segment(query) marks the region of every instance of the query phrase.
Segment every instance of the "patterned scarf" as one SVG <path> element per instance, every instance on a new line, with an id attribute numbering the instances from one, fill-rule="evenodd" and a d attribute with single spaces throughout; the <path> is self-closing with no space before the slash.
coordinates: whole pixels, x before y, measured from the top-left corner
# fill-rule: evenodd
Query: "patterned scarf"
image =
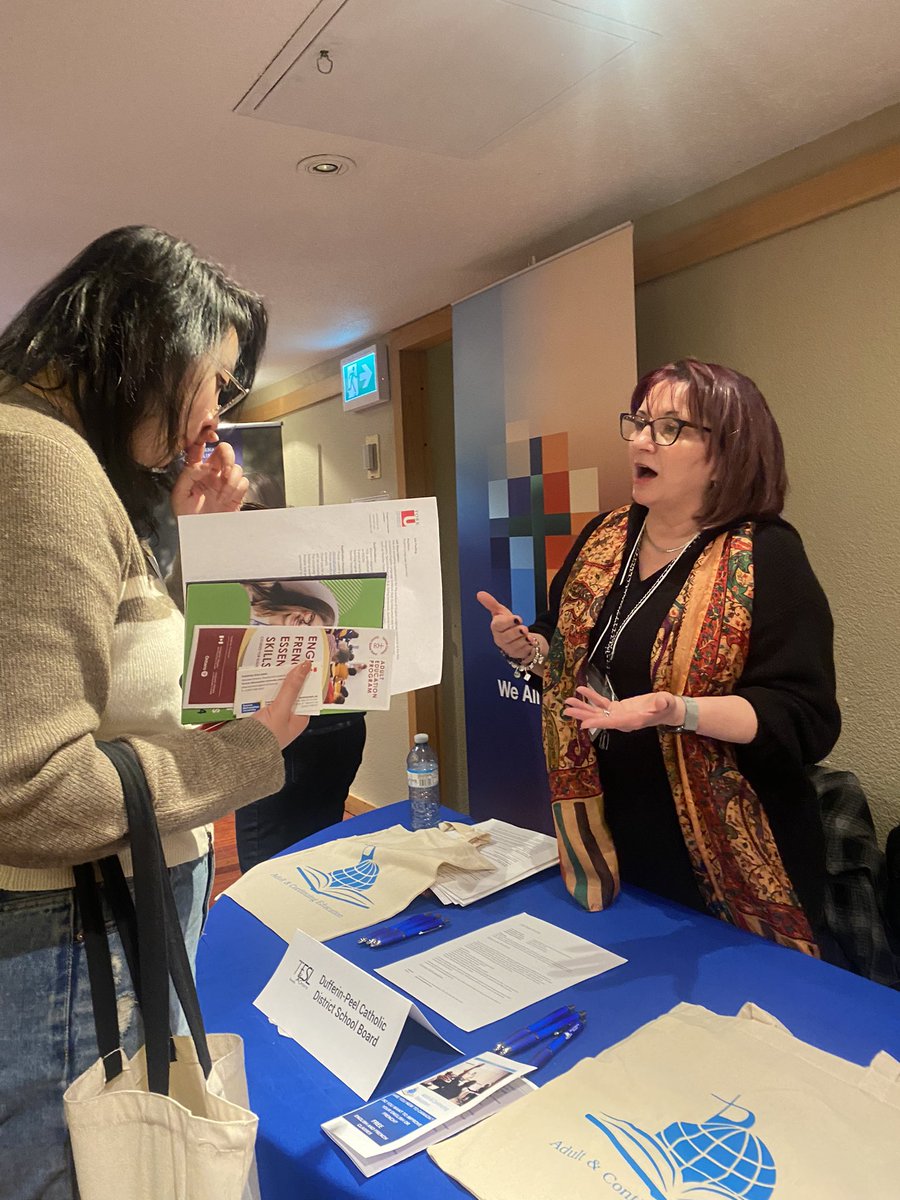
<path id="1" fill-rule="evenodd" d="M 739 773 L 731 744 L 694 734 L 675 735 L 659 731 L 660 744 L 678 819 L 700 891 L 711 913 L 741 928 L 817 957 L 819 953 L 809 923 L 781 860 L 766 814 L 748 781 Z M 589 735 L 564 715 L 564 702 L 584 681 L 590 636 L 608 594 L 618 577 L 626 544 L 629 508 L 614 511 L 589 537 L 575 563 L 563 591 L 557 629 L 552 641 L 543 693 L 543 737 L 562 871 L 568 890 L 584 908 L 595 912 L 610 905 L 620 889 L 617 856 L 604 815 L 604 803 L 594 748 Z M 729 695 L 741 675 L 749 648 L 754 588 L 751 524 L 717 536 L 702 551 L 657 634 L 650 661 L 653 689 L 698 697 Z"/>

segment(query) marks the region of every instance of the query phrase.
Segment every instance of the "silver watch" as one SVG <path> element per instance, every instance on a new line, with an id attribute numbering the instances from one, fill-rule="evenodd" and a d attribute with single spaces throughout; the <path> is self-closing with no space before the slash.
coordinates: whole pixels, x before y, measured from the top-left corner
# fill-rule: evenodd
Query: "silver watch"
<path id="1" fill-rule="evenodd" d="M 686 709 L 682 724 L 676 726 L 664 725 L 660 727 L 666 732 L 677 734 L 696 731 L 699 723 L 699 709 L 696 700 L 687 696 L 680 696 Z"/>

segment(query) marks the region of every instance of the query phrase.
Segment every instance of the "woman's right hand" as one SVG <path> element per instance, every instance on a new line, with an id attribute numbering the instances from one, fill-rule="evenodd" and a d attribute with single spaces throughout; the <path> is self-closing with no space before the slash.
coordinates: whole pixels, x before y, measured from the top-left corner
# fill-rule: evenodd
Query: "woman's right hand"
<path id="1" fill-rule="evenodd" d="M 292 711 L 310 673 L 311 665 L 308 661 L 290 669 L 274 699 L 251 717 L 266 726 L 274 734 L 282 751 L 305 730 L 309 722 L 309 717 L 297 715 Z"/>
<path id="2" fill-rule="evenodd" d="M 534 643 L 526 627 L 519 618 L 486 591 L 479 591 L 475 597 L 491 615 L 491 632 L 495 643 L 503 653 L 516 660 L 524 661 L 531 658 L 534 652 Z"/>

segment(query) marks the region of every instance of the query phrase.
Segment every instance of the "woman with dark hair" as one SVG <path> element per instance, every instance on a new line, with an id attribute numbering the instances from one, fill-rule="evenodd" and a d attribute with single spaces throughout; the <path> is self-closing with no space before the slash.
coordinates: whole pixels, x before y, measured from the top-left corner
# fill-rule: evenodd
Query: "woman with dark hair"
<path id="1" fill-rule="evenodd" d="M 338 603 L 332 591 L 320 581 L 300 578 L 269 581 L 244 581 L 243 585 L 249 596 L 251 605 L 251 622 L 258 625 L 265 624 L 292 626 L 306 625 L 333 626 L 337 619 Z"/>
<path id="2" fill-rule="evenodd" d="M 61 1093 L 98 1055 L 71 866 L 118 852 L 130 872 L 122 792 L 118 775 L 96 742 L 121 740 L 131 744 L 148 779 L 189 950 L 196 947 L 211 882 L 210 821 L 282 786 L 282 751 L 307 725 L 291 712 L 307 671 L 297 668 L 266 711 L 207 733 L 181 728 L 179 679 L 183 652 L 184 624 L 140 538 L 150 532 L 162 472 L 181 455 L 186 463 L 170 494 L 175 515 L 237 510 L 247 487 L 229 446 L 219 445 L 204 463 L 204 446 L 217 441 L 217 420 L 250 388 L 266 337 L 263 302 L 197 256 L 190 246 L 154 229 L 130 226 L 99 237 L 29 301 L 0 336 L 0 449 L 3 522 L 0 545 L 5 604 L 0 629 L 2 739 L 0 763 L 0 1117 L 4 1181 L 18 1199 L 72 1197 L 74 1187 L 67 1160 Z M 139 1044 L 130 994 L 122 983 L 119 1010 L 128 1054 Z M 113 934 L 114 960 L 122 950 Z"/>
<path id="3" fill-rule="evenodd" d="M 544 743 L 563 874 L 570 892 L 588 909 L 599 910 L 615 900 L 620 878 L 812 955 L 836 956 L 823 922 L 824 844 L 817 806 L 805 768 L 831 751 L 840 730 L 833 661 L 831 613 L 795 530 L 780 518 L 787 483 L 781 437 L 765 400 L 751 380 L 728 368 L 687 359 L 654 371 L 640 380 L 619 425 L 632 461 L 632 504 L 593 520 L 576 541 L 550 588 L 550 608 L 529 629 L 486 592 L 478 596 L 491 613 L 494 641 L 517 670 L 542 674 Z"/>

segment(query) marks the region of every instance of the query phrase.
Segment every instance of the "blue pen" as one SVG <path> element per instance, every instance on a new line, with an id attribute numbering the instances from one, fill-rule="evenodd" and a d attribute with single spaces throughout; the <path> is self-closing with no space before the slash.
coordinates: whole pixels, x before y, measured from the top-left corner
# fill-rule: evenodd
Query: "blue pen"
<path id="1" fill-rule="evenodd" d="M 536 1044 L 557 1031 L 566 1022 L 575 1019 L 577 1014 L 574 1005 L 565 1005 L 542 1017 L 531 1024 L 516 1031 L 507 1037 L 496 1046 L 494 1052 L 500 1055 L 508 1055 Z"/>
<path id="2" fill-rule="evenodd" d="M 536 1068 L 540 1068 L 547 1064 L 565 1045 L 584 1029 L 586 1021 L 580 1018 L 561 1030 L 527 1062 Z"/>
<path id="3" fill-rule="evenodd" d="M 586 1020 L 586 1014 L 573 1012 L 568 1014 L 565 1020 L 550 1024 L 529 1035 L 528 1039 L 520 1039 L 507 1046 L 507 1056 L 514 1057 L 519 1057 L 523 1052 L 531 1049 L 537 1045 L 569 1029 L 572 1025 Z"/>
<path id="4" fill-rule="evenodd" d="M 424 914 L 390 926 L 386 926 L 373 930 L 371 934 L 359 940 L 359 944 L 374 948 L 387 946 L 445 927 L 448 923 L 446 919 L 436 914 Z"/>
<path id="5" fill-rule="evenodd" d="M 370 933 L 359 939 L 359 944 L 368 944 L 370 940 L 395 935 L 399 933 L 405 934 L 429 926 L 442 919 L 435 913 L 424 913 L 405 918 L 373 929 Z"/>

